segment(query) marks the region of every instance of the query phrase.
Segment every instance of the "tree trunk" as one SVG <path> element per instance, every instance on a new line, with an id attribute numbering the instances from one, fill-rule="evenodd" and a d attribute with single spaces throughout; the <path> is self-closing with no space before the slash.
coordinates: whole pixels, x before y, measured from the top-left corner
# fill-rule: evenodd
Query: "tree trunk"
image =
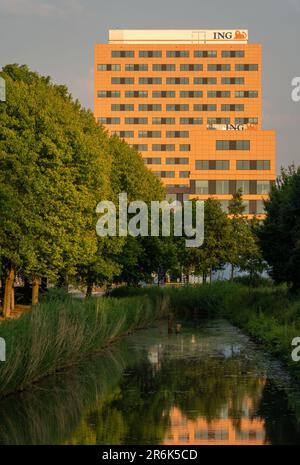
<path id="1" fill-rule="evenodd" d="M 234 266 L 235 265 L 231 264 L 231 280 L 235 279 L 234 278 Z"/>
<path id="2" fill-rule="evenodd" d="M 12 297 L 13 287 L 15 275 L 15 270 L 12 268 L 10 268 L 6 276 L 5 281 L 5 286 L 3 304 L 3 312 L 4 318 L 6 318 L 10 316 L 12 308 Z"/>
<path id="3" fill-rule="evenodd" d="M 87 286 L 86 295 L 87 298 L 92 296 L 93 289 L 93 285 L 92 284 L 88 284 Z"/>
<path id="4" fill-rule="evenodd" d="M 37 305 L 39 300 L 39 286 L 40 282 L 38 278 L 34 278 L 32 282 L 32 305 Z"/>
<path id="5" fill-rule="evenodd" d="M 11 311 L 14 311 L 15 307 L 15 294 L 14 285 L 12 285 L 11 292 Z"/>

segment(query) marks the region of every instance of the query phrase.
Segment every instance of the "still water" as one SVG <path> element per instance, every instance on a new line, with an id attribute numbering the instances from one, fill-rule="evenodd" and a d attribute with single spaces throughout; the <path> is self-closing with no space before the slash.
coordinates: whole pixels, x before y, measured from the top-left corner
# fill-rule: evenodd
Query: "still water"
<path id="1" fill-rule="evenodd" d="M 73 369 L 47 379 L 32 390 L 17 396 L 10 396 L 0 402 L 0 444 L 174 444 L 178 445 L 211 444 L 275 444 L 300 443 L 300 389 L 294 386 L 280 364 L 269 357 L 241 332 L 226 321 L 202 321 L 199 326 L 184 324 L 180 335 L 168 335 L 166 324 L 125 337 L 114 346 Z"/>

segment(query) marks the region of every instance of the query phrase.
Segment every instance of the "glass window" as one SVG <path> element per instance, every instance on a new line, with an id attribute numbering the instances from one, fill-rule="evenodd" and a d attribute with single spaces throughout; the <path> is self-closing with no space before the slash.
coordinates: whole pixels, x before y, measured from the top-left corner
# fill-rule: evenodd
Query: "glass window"
<path id="1" fill-rule="evenodd" d="M 194 80 L 194 84 L 207 85 L 215 85 L 217 82 L 217 78 L 213 77 L 195 77 Z"/>
<path id="2" fill-rule="evenodd" d="M 235 65 L 235 70 L 238 71 L 258 71 L 258 64 L 243 64 L 239 63 Z"/>
<path id="3" fill-rule="evenodd" d="M 100 98 L 119 98 L 120 96 L 120 91 L 98 91 L 97 93 L 97 97 Z"/>
<path id="4" fill-rule="evenodd" d="M 155 98 L 175 98 L 176 94 L 175 91 L 153 91 L 152 93 L 152 97 Z"/>
<path id="5" fill-rule="evenodd" d="M 152 150 L 155 151 L 175 151 L 175 145 L 173 144 L 153 144 L 152 146 Z"/>
<path id="6" fill-rule="evenodd" d="M 266 212 L 265 213 L 265 208 L 264 201 L 262 200 L 257 200 L 256 210 L 257 214 L 265 214 Z"/>
<path id="7" fill-rule="evenodd" d="M 160 138 L 161 136 L 161 131 L 139 131 L 139 135 L 138 133 L 139 138 Z"/>
<path id="8" fill-rule="evenodd" d="M 215 50 L 195 50 L 194 53 L 194 57 L 212 58 L 217 57 L 217 51 Z"/>
<path id="9" fill-rule="evenodd" d="M 179 177 L 182 178 L 188 178 L 190 174 L 190 172 L 188 171 L 180 171 L 179 173 Z"/>
<path id="10" fill-rule="evenodd" d="M 135 118 L 125 117 L 125 124 L 148 124 L 148 119 L 146 118 Z"/>
<path id="11" fill-rule="evenodd" d="M 250 168 L 250 161 L 248 160 L 237 160 L 236 163 L 236 169 L 239 170 L 249 170 Z"/>
<path id="12" fill-rule="evenodd" d="M 183 98 L 202 98 L 203 96 L 203 92 L 201 91 L 180 91 L 180 97 Z"/>
<path id="13" fill-rule="evenodd" d="M 189 78 L 185 77 L 167 77 L 166 82 L 167 85 L 184 84 L 189 84 Z"/>
<path id="14" fill-rule="evenodd" d="M 152 120 L 152 124 L 175 124 L 175 118 L 166 118 L 154 117 Z"/>
<path id="15" fill-rule="evenodd" d="M 130 77 L 131 78 L 112 77 L 111 79 L 111 83 L 114 84 L 134 84 L 134 78 Z"/>
<path id="16" fill-rule="evenodd" d="M 235 50 L 237 51 L 231 50 L 223 50 L 222 52 L 222 56 L 223 58 L 232 57 L 238 57 L 242 58 L 246 55 L 245 54 L 244 50 Z"/>
<path id="17" fill-rule="evenodd" d="M 217 109 L 217 105 L 215 104 L 194 104 L 193 108 L 195 112 L 196 111 L 216 111 Z"/>
<path id="18" fill-rule="evenodd" d="M 185 118 L 180 118 L 180 124 L 184 125 L 187 124 L 194 124 L 199 125 L 203 124 L 203 122 L 202 118 L 187 118 L 183 117 Z"/>
<path id="19" fill-rule="evenodd" d="M 158 50 L 140 50 L 139 53 L 139 57 L 144 58 L 161 58 L 162 56 L 162 52 Z"/>
<path id="20" fill-rule="evenodd" d="M 143 158 L 144 163 L 147 164 L 161 164 L 161 158 L 157 157 L 145 157 L 147 158 Z"/>
<path id="21" fill-rule="evenodd" d="M 160 84 L 162 83 L 162 79 L 158 77 L 140 77 L 139 80 L 139 84 L 148 84 L 146 85 L 153 84 Z"/>
<path id="22" fill-rule="evenodd" d="M 134 148 L 138 151 L 148 151 L 148 145 L 146 144 L 133 144 L 131 145 L 133 149 Z"/>
<path id="23" fill-rule="evenodd" d="M 230 71 L 231 67 L 231 65 L 229 64 L 208 64 L 208 68 L 207 66 L 208 71 Z"/>
<path id="24" fill-rule="evenodd" d="M 99 117 L 101 118 L 98 118 L 98 122 L 102 124 L 120 124 L 120 118 L 103 117 Z"/>
<path id="25" fill-rule="evenodd" d="M 180 151 L 190 151 L 191 147 L 191 145 L 189 144 L 180 144 Z"/>
<path id="26" fill-rule="evenodd" d="M 270 170 L 270 161 L 268 160 L 257 160 L 257 170 Z"/>
<path id="27" fill-rule="evenodd" d="M 167 131 L 166 133 L 166 137 L 169 138 L 188 138 L 189 136 L 189 132 L 187 131 Z"/>
<path id="28" fill-rule="evenodd" d="M 139 111 L 161 111 L 162 106 L 160 105 L 162 104 L 139 104 Z"/>
<path id="29" fill-rule="evenodd" d="M 228 85 L 234 84 L 237 85 L 243 85 L 244 83 L 244 77 L 222 77 L 221 80 L 221 84 Z"/>
<path id="30" fill-rule="evenodd" d="M 100 71 L 120 71 L 121 67 L 120 64 L 100 64 L 98 65 L 97 66 L 97 70 Z"/>
<path id="31" fill-rule="evenodd" d="M 134 111 L 134 105 L 132 104 L 112 104 L 111 107 L 111 111 Z"/>
<path id="32" fill-rule="evenodd" d="M 166 107 L 166 111 L 189 111 L 189 105 L 187 104 L 167 104 Z"/>
<path id="33" fill-rule="evenodd" d="M 176 65 L 174 64 L 153 64 L 152 66 L 152 70 L 155 71 L 175 71 L 176 69 Z"/>
<path id="34" fill-rule="evenodd" d="M 250 182 L 247 180 L 237 180 L 236 185 L 236 191 L 238 191 L 239 189 L 243 192 L 241 193 L 247 195 L 250 193 Z"/>
<path id="35" fill-rule="evenodd" d="M 128 50 L 122 50 L 120 51 L 114 50 L 111 52 L 111 56 L 114 57 L 118 58 L 123 57 L 134 57 L 134 51 Z"/>
<path id="36" fill-rule="evenodd" d="M 195 165 L 196 170 L 209 170 L 209 160 L 196 160 Z"/>
<path id="37" fill-rule="evenodd" d="M 128 98 L 147 98 L 148 96 L 148 91 L 125 91 L 125 97 Z"/>
<path id="38" fill-rule="evenodd" d="M 195 183 L 195 193 L 198 194 L 203 195 L 208 194 L 208 180 L 196 180 Z"/>
<path id="39" fill-rule="evenodd" d="M 166 52 L 166 56 L 171 58 L 176 57 L 189 57 L 189 51 L 185 50 L 176 50 L 174 51 L 168 51 Z"/>
<path id="40" fill-rule="evenodd" d="M 201 64 L 180 64 L 180 71 L 202 71 L 203 69 L 203 65 Z"/>
<path id="41" fill-rule="evenodd" d="M 221 194 L 225 195 L 229 194 L 229 181 L 227 180 L 217 180 L 216 183 L 216 194 Z"/>
<path id="42" fill-rule="evenodd" d="M 126 64 L 125 67 L 125 71 L 148 71 L 148 65 L 146 64 Z"/>
<path id="43" fill-rule="evenodd" d="M 270 185 L 270 181 L 258 180 L 257 183 L 257 194 L 264 195 L 270 194 L 269 193 L 271 188 Z"/>

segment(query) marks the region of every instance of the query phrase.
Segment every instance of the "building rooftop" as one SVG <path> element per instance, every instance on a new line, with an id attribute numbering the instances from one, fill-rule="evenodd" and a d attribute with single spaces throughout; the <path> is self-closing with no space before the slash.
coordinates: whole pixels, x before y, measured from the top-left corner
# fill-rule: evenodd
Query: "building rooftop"
<path id="1" fill-rule="evenodd" d="M 223 30 L 205 30 L 201 29 L 199 30 L 193 29 L 185 30 L 181 29 L 177 30 L 168 29 L 160 30 L 159 29 L 145 30 L 132 29 L 130 30 L 113 29 L 109 31 L 109 43 L 112 44 L 190 44 L 212 44 L 221 43 L 244 44 L 248 44 L 248 30 L 243 29 Z"/>

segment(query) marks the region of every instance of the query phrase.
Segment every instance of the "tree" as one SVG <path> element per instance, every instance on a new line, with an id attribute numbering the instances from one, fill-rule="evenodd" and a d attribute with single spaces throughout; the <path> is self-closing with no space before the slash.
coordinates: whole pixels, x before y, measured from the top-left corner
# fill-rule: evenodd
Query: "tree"
<path id="1" fill-rule="evenodd" d="M 271 275 L 276 283 L 280 283 L 287 282 L 293 292 L 298 292 L 300 288 L 300 207 L 299 199 L 300 197 L 300 169 L 291 166 L 287 169 L 282 169 L 281 174 L 271 189 L 269 200 L 265 202 L 266 217 L 258 231 L 259 236 L 264 258 L 268 262 L 271 267 Z"/>
<path id="2" fill-rule="evenodd" d="M 2 75 L 5 79 L 7 87 L 7 101 L 5 109 L 0 115 L 0 197 L 1 221 L 0 230 L 1 262 L 4 267 L 5 283 L 4 314 L 9 314 L 10 309 L 9 300 L 15 272 L 20 269 L 31 279 L 33 286 L 33 303 L 37 303 L 39 281 L 41 277 L 57 278 L 59 273 L 73 274 L 78 263 L 86 263 L 97 247 L 97 240 L 95 230 L 95 209 L 98 202 L 108 192 L 110 160 L 108 145 L 108 138 L 104 130 L 96 123 L 92 113 L 81 108 L 78 102 L 73 100 L 65 87 L 52 84 L 49 77 L 43 77 L 31 71 L 25 66 L 10 65 L 3 68 Z"/>
<path id="3" fill-rule="evenodd" d="M 245 214 L 245 205 L 242 198 L 242 191 L 238 190 L 232 197 L 232 199 L 229 204 L 228 210 L 230 217 L 230 246 L 228 250 L 228 260 L 231 265 L 231 280 L 234 276 L 234 269 L 237 267 L 242 270 L 248 270 L 252 276 L 255 271 L 259 271 L 263 269 L 262 259 L 254 230 L 255 221 L 251 223 Z"/>

